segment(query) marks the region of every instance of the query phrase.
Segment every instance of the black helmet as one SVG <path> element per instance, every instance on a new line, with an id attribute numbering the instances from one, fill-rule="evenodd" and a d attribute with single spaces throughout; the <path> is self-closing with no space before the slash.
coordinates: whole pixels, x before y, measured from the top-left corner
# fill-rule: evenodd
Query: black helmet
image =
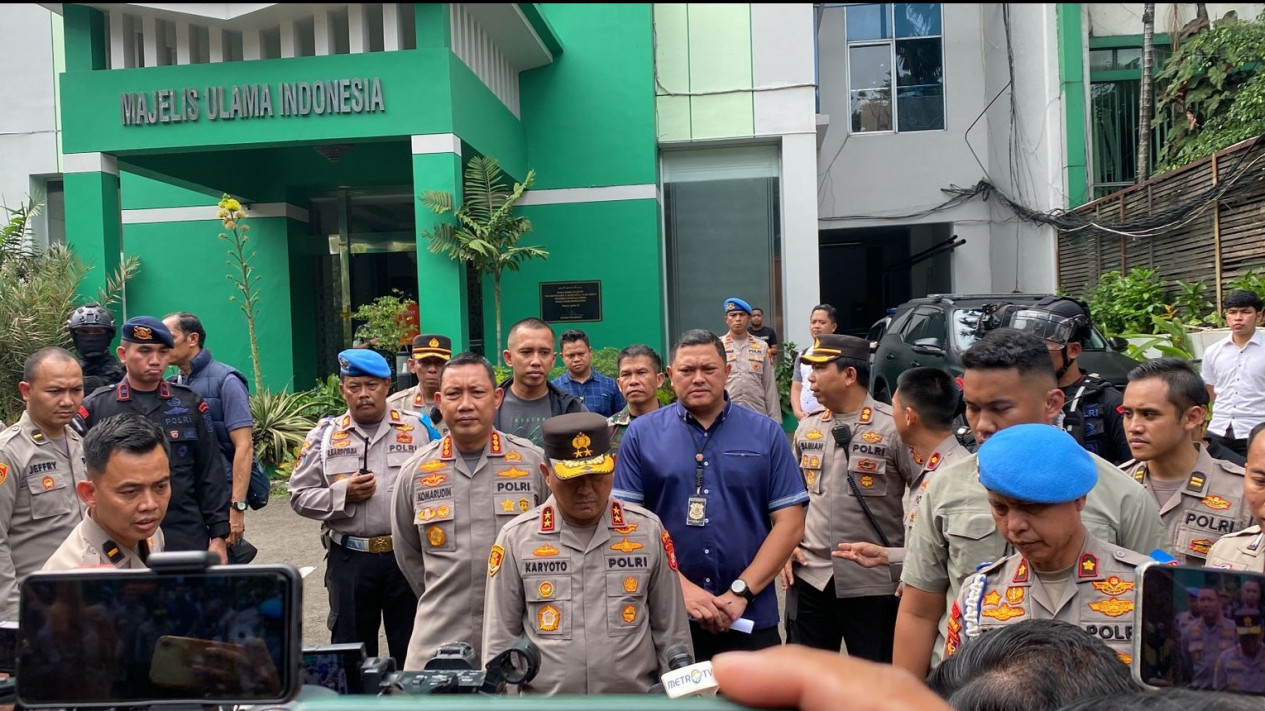
<path id="1" fill-rule="evenodd" d="M 1019 330 L 1031 332 L 1045 340 L 1053 341 L 1063 346 L 1070 342 L 1082 343 L 1090 336 L 1092 324 L 1089 310 L 1085 302 L 1066 296 L 1047 296 L 1033 305 L 1019 308 L 1011 312 L 1008 325 Z"/>
<path id="2" fill-rule="evenodd" d="M 112 339 L 116 331 L 113 317 L 109 310 L 96 303 L 90 303 L 76 309 L 70 316 L 66 325 L 67 329 L 73 334 L 76 329 L 83 328 L 105 328 Z"/>

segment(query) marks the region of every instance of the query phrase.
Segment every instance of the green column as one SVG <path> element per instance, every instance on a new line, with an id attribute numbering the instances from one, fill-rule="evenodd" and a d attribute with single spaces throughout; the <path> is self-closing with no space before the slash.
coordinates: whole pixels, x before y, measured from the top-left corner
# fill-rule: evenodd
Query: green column
<path id="1" fill-rule="evenodd" d="M 417 250 L 420 319 L 422 331 L 444 334 L 452 339 L 454 352 L 468 350 L 470 341 L 468 314 L 469 307 L 464 264 L 449 259 L 446 255 L 433 253 L 429 250 L 429 241 L 422 233 L 432 231 L 441 221 L 452 219 L 434 214 L 419 201 L 416 208 Z M 414 194 L 420 196 L 423 192 L 432 190 L 451 193 L 455 205 L 462 200 L 461 179 L 463 165 L 461 156 L 453 152 L 413 154 L 413 168 Z"/>
<path id="2" fill-rule="evenodd" d="M 1074 208 L 1089 201 L 1088 186 L 1088 163 L 1087 159 L 1085 85 L 1083 30 L 1080 3 L 1061 3 L 1056 5 L 1059 49 L 1059 65 L 1061 88 L 1065 108 L 1066 160 L 1069 208 Z"/>
<path id="3" fill-rule="evenodd" d="M 105 288 L 107 279 L 118 269 L 122 247 L 119 180 L 117 172 L 101 171 L 67 172 L 64 177 L 66 242 L 68 246 L 80 257 L 89 270 L 80 287 L 80 293 L 85 299 L 95 300 L 99 289 Z M 113 165 L 113 157 L 101 156 L 103 160 Z"/>
<path id="4" fill-rule="evenodd" d="M 66 71 L 84 71 L 105 69 L 107 51 L 106 40 L 110 34 L 105 16 L 101 11 L 84 5 L 70 4 L 63 4 L 63 18 Z"/>

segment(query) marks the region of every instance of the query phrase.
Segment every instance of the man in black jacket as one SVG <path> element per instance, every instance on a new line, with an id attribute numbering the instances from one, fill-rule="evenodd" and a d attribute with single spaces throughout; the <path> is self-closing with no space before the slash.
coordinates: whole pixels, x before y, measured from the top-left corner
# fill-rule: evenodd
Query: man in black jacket
<path id="1" fill-rule="evenodd" d="M 528 439 L 538 446 L 544 446 L 541 425 L 550 417 L 566 413 L 587 411 L 581 401 L 549 382 L 549 373 L 557 357 L 553 330 L 547 323 L 537 318 L 528 317 L 514 324 L 509 331 L 506 349 L 503 353 L 504 362 L 513 370 L 512 376 L 498 386 L 505 392 L 494 423 L 494 429 Z"/>

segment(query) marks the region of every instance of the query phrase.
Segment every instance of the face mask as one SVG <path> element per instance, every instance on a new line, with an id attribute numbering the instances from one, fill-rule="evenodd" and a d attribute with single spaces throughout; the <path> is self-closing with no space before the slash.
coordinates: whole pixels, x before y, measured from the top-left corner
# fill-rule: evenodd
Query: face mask
<path id="1" fill-rule="evenodd" d="M 112 339 L 108 334 L 79 334 L 72 332 L 72 339 L 77 350 L 86 358 L 99 357 L 105 355 Z"/>

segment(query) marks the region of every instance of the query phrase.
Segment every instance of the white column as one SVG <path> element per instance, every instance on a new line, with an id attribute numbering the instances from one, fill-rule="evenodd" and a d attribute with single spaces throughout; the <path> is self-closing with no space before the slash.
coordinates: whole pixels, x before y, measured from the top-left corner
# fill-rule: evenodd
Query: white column
<path id="1" fill-rule="evenodd" d="M 780 190 L 782 197 L 783 232 L 782 241 L 784 330 L 783 339 L 795 342 L 801 349 L 812 343 L 807 327 L 811 309 L 820 302 L 819 252 L 817 195 L 817 148 L 815 135 L 811 133 L 796 133 L 782 136 Z"/>
<path id="2" fill-rule="evenodd" d="M 243 45 L 243 60 L 254 60 L 262 58 L 262 30 L 257 29 L 247 29 L 242 31 Z"/>
<path id="3" fill-rule="evenodd" d="M 115 69 L 121 69 L 126 67 L 126 44 L 124 23 L 125 19 L 124 13 L 117 8 L 108 13 L 110 34 L 110 68 Z"/>
<path id="4" fill-rule="evenodd" d="M 281 22 L 280 27 L 280 52 L 282 58 L 292 58 L 297 56 L 297 31 L 295 19 L 288 19 Z"/>
<path id="5" fill-rule="evenodd" d="M 186 21 L 177 20 L 175 24 L 176 30 L 176 60 L 178 65 L 188 65 L 192 63 L 191 54 L 191 29 L 190 24 Z"/>
<path id="6" fill-rule="evenodd" d="M 364 5 L 357 3 L 347 5 L 348 13 L 349 43 L 349 53 L 354 54 L 364 53 L 369 51 L 370 44 L 368 36 L 368 25 L 366 21 Z"/>
<path id="7" fill-rule="evenodd" d="M 152 16 L 144 16 L 142 27 L 144 67 L 151 67 L 157 66 L 157 33 L 156 18 Z"/>
<path id="8" fill-rule="evenodd" d="M 334 42 L 332 36 L 332 25 L 328 12 L 323 5 L 313 5 L 314 13 L 314 55 L 319 56 L 327 56 L 333 54 Z"/>
<path id="9" fill-rule="evenodd" d="M 402 45 L 402 38 L 400 14 L 400 5 L 395 3 L 382 3 L 383 51 L 395 51 L 400 49 Z"/>

